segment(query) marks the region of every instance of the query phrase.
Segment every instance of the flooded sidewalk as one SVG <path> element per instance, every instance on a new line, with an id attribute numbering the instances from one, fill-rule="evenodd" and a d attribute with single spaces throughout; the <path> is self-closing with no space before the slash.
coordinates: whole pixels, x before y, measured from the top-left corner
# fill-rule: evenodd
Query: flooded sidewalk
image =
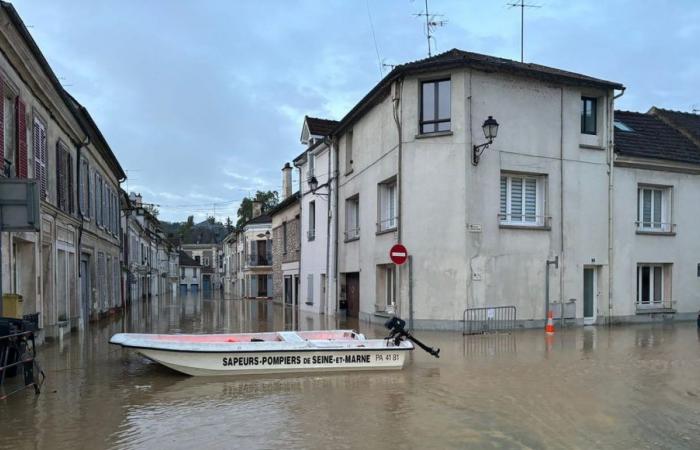
<path id="1" fill-rule="evenodd" d="M 416 349 L 403 371 L 228 378 L 185 377 L 107 342 L 116 332 L 241 332 L 292 329 L 291 312 L 269 302 L 187 297 L 153 299 L 134 305 L 123 315 L 68 336 L 63 342 L 48 343 L 39 348 L 39 358 L 48 378 L 39 397 L 27 390 L 0 403 L 0 448 L 84 449 L 335 448 L 673 448 L 698 448 L 700 444 L 700 335 L 694 323 L 563 329 L 548 339 L 541 330 L 518 331 L 510 335 L 466 336 L 453 332 L 418 332 L 420 339 L 441 349 L 440 360 Z M 373 325 L 351 321 L 339 322 L 319 317 L 301 317 L 301 329 L 324 327 L 356 328 L 370 337 L 383 337 L 386 331 Z"/>

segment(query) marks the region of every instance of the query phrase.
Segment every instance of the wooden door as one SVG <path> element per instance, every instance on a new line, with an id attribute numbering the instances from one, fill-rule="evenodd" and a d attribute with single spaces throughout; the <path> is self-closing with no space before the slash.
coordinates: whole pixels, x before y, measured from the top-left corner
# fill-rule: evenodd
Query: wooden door
<path id="1" fill-rule="evenodd" d="M 359 284 L 360 280 L 359 277 L 359 273 L 347 273 L 346 276 L 346 286 L 347 308 L 347 313 L 348 317 L 358 317 L 359 313 L 359 299 L 360 301 Z"/>

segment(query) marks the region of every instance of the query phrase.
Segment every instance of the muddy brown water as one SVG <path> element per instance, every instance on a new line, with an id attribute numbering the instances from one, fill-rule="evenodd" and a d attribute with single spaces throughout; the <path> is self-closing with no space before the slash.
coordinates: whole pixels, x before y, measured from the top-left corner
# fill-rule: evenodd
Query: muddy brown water
<path id="1" fill-rule="evenodd" d="M 700 449 L 700 335 L 694 323 L 561 329 L 549 340 L 539 330 L 519 331 L 509 335 L 467 336 L 452 332 L 418 332 L 419 337 L 442 350 L 438 360 L 416 349 L 403 371 L 227 378 L 185 377 L 106 342 L 115 332 L 218 332 L 265 331 L 293 328 L 290 311 L 267 302 L 185 297 L 154 299 L 132 306 L 127 313 L 95 325 L 62 341 L 42 345 L 39 357 L 48 378 L 39 397 L 27 390 L 0 403 L 0 448 L 73 449 L 113 449 L 340 448 L 529 448 Z M 365 323 L 349 322 L 330 323 L 318 317 L 300 317 L 301 329 L 338 326 L 356 328 L 370 336 L 383 336 L 383 329 Z"/>

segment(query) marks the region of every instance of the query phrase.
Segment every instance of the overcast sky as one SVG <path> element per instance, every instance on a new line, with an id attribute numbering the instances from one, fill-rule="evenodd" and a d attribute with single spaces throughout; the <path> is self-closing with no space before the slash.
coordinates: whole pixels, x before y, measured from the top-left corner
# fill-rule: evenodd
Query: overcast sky
<path id="1" fill-rule="evenodd" d="M 15 0 L 14 5 L 66 89 L 89 109 L 129 176 L 128 190 L 143 193 L 144 201 L 159 204 L 162 220 L 183 220 L 192 213 L 198 221 L 211 214 L 234 219 L 239 199 L 258 189 L 281 189 L 281 166 L 304 150 L 298 140 L 304 115 L 339 119 L 380 79 L 380 60 L 392 65 L 428 56 L 422 21 L 412 15 L 423 10 L 424 0 L 317 0 L 313 1 L 269 0 L 244 1 L 212 0 Z M 627 89 L 616 108 L 644 112 L 652 105 L 686 111 L 700 107 L 700 1 L 624 0 L 528 0 L 542 7 L 526 9 L 525 60 L 624 83 Z M 519 60 L 520 12 L 505 5 L 513 0 L 430 0 L 430 11 L 443 14 L 448 23 L 434 32 L 438 52 L 456 48 Z"/>

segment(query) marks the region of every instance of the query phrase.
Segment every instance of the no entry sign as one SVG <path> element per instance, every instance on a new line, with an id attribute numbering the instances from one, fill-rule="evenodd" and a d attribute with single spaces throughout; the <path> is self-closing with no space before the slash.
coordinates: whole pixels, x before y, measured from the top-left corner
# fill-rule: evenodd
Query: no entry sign
<path id="1" fill-rule="evenodd" d="M 405 263 L 407 259 L 408 255 L 407 249 L 403 245 L 399 244 L 395 244 L 390 250 L 390 257 L 391 261 L 397 265 L 401 265 Z"/>

